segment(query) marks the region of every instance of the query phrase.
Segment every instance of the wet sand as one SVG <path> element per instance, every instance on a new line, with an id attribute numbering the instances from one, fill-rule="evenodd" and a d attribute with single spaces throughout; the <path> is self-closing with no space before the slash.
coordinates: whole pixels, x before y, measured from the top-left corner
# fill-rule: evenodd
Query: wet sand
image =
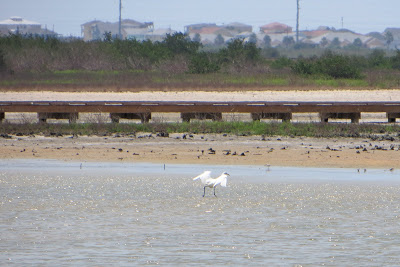
<path id="1" fill-rule="evenodd" d="M 36 136 L 11 136 L 11 138 L 0 138 L 0 159 L 53 159 L 67 161 L 90 162 L 142 162 L 172 164 L 207 164 L 230 165 L 245 165 L 314 167 L 357 168 L 362 172 L 367 168 L 395 169 L 400 168 L 400 141 L 373 141 L 366 138 L 344 138 L 334 139 L 275 137 L 247 136 L 234 136 L 218 134 L 194 135 L 173 134 L 168 137 L 162 137 L 147 133 L 139 133 L 131 136 L 81 136 L 77 137 L 69 136 L 54 137 Z"/>

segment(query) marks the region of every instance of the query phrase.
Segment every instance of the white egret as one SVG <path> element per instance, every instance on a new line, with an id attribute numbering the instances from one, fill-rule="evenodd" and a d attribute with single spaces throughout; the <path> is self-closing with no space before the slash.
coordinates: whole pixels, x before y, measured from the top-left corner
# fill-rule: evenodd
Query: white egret
<path id="1" fill-rule="evenodd" d="M 204 186 L 204 191 L 203 196 L 204 198 L 205 194 L 206 187 L 213 188 L 214 188 L 214 196 L 216 196 L 215 191 L 216 186 L 219 185 L 226 187 L 227 181 L 227 176 L 231 176 L 226 172 L 223 172 L 219 177 L 215 178 L 210 177 L 211 171 L 206 171 L 201 174 L 197 176 L 194 178 L 192 179 L 195 180 L 200 179 L 202 183 Z"/>

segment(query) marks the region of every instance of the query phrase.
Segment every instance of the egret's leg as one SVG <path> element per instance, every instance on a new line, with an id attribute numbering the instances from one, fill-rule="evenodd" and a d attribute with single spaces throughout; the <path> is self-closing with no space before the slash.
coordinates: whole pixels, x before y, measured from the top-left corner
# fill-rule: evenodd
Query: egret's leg
<path id="1" fill-rule="evenodd" d="M 204 189 L 203 198 L 205 196 L 205 192 L 206 188 L 204 185 Z"/>
<path id="2" fill-rule="evenodd" d="M 217 197 L 215 193 L 215 188 L 217 187 L 214 187 L 214 196 Z"/>

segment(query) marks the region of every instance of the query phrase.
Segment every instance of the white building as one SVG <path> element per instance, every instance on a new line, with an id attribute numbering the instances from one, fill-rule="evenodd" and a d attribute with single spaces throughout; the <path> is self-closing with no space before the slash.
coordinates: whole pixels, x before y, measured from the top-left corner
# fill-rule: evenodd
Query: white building
<path id="1" fill-rule="evenodd" d="M 8 19 L 1 21 L 0 22 L 0 34 L 4 34 L 4 35 L 12 33 L 13 34 L 23 34 L 44 35 L 58 35 L 54 32 L 46 29 L 42 29 L 40 23 L 32 21 L 27 20 L 21 17 L 15 16 Z"/>

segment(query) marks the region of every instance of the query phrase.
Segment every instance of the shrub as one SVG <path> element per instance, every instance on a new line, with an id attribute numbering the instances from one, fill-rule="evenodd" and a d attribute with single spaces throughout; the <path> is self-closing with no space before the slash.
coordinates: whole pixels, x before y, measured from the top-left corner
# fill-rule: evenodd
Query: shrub
<path id="1" fill-rule="evenodd" d="M 328 52 L 324 54 L 324 55 L 317 59 L 300 59 L 295 62 L 291 67 L 293 72 L 297 74 L 304 75 L 309 75 L 320 74 L 329 76 L 336 79 L 341 78 L 351 79 L 352 78 L 356 79 L 361 77 L 361 73 L 360 70 L 350 57 L 342 55 L 331 53 L 333 52 Z"/>
<path id="2" fill-rule="evenodd" d="M 292 70 L 297 74 L 304 75 L 312 75 L 316 73 L 317 71 L 313 68 L 315 68 L 315 63 L 314 63 L 310 60 L 304 59 L 300 59 L 292 66 Z"/>
<path id="3" fill-rule="evenodd" d="M 271 66 L 272 68 L 277 69 L 281 69 L 287 67 L 292 67 L 293 61 L 290 59 L 284 56 L 282 56 L 277 59 L 273 61 L 272 60 Z"/>
<path id="4" fill-rule="evenodd" d="M 388 65 L 388 61 L 386 57 L 385 59 L 385 52 L 382 50 L 378 49 L 374 49 L 368 57 L 368 62 L 370 67 L 387 67 Z"/>
<path id="5" fill-rule="evenodd" d="M 277 48 L 269 47 L 267 48 L 265 48 L 261 50 L 262 56 L 266 58 L 279 58 L 280 56 L 280 54 Z"/>
<path id="6" fill-rule="evenodd" d="M 399 69 L 400 71 L 400 50 L 398 49 L 395 56 L 391 58 L 391 64 L 393 69 Z"/>
<path id="7" fill-rule="evenodd" d="M 257 61 L 261 59 L 261 50 L 253 43 L 244 43 L 244 39 L 234 39 L 230 42 L 229 42 L 227 47 L 220 50 L 217 55 L 221 63 L 234 64 L 239 64 L 245 61 Z"/>
<path id="8" fill-rule="evenodd" d="M 0 72 L 4 72 L 7 68 L 4 54 L 3 50 L 0 47 Z"/>
<path id="9" fill-rule="evenodd" d="M 179 33 L 171 34 L 167 34 L 166 37 L 162 43 L 172 54 L 187 54 L 191 55 L 197 52 L 201 45 L 199 42 L 191 41 L 186 34 L 181 33 L 177 32 Z"/>
<path id="10" fill-rule="evenodd" d="M 195 74 L 202 74 L 215 72 L 219 70 L 220 66 L 215 62 L 214 62 L 210 59 L 210 55 L 204 52 L 200 52 L 192 56 L 192 57 L 189 64 L 189 72 Z"/>
<path id="11" fill-rule="evenodd" d="M 316 71 L 321 72 L 319 73 L 325 74 L 334 78 L 360 78 L 361 74 L 359 69 L 352 63 L 349 57 L 341 55 L 330 53 L 326 53 L 316 62 L 317 66 Z"/>

